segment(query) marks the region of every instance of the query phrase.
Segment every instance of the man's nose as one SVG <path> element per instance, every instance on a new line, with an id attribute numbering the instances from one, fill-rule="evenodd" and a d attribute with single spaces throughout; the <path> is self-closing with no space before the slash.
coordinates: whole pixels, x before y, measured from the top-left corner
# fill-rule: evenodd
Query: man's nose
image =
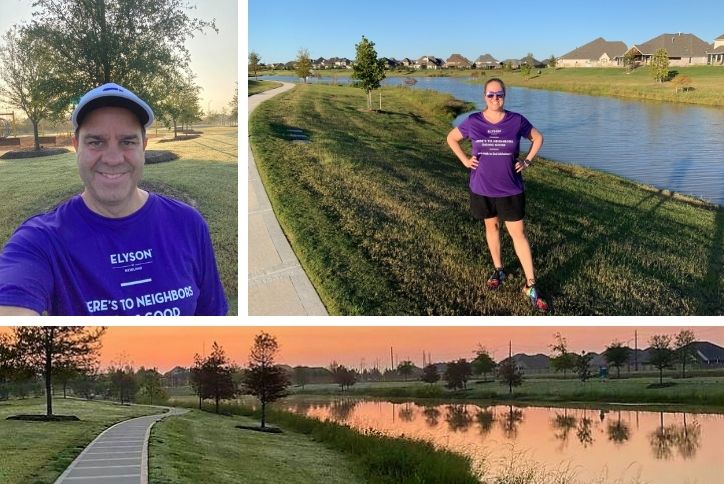
<path id="1" fill-rule="evenodd" d="M 109 147 L 104 151 L 103 156 L 103 162 L 110 164 L 118 164 L 124 162 L 124 158 L 122 149 L 118 146 L 114 145 L 109 145 Z"/>

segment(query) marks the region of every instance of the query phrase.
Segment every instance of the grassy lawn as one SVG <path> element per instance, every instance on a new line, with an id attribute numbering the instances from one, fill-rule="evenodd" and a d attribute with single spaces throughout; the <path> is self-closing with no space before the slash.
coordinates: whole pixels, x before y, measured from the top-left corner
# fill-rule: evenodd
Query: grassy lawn
<path id="1" fill-rule="evenodd" d="M 282 83 L 277 82 L 273 81 L 268 81 L 248 80 L 248 97 L 256 94 L 282 86 Z"/>
<path id="2" fill-rule="evenodd" d="M 282 482 L 309 483 L 347 483 L 366 482 L 359 477 L 348 459 L 307 436 L 287 431 L 281 434 L 264 433 L 235 428 L 236 425 L 258 425 L 258 421 L 242 416 L 229 417 L 191 409 L 187 414 L 162 421 L 153 426 L 149 448 L 149 481 L 160 484 L 209 482 L 218 483 L 275 483 Z"/>
<path id="3" fill-rule="evenodd" d="M 491 294 L 483 288 L 492 267 L 481 224 L 469 217 L 467 173 L 445 143 L 452 115 L 465 106 L 437 92 L 385 87 L 382 94 L 384 112 L 367 111 L 364 91 L 344 86 L 302 85 L 261 105 L 249 119 L 250 142 L 275 212 L 296 253 L 331 315 L 533 315 L 529 304 L 519 293 L 524 281 L 508 235 L 503 236 L 503 258 L 512 276 L 503 289 Z M 722 315 L 724 209 L 591 170 L 541 159 L 526 173 L 527 229 L 537 267 L 537 280 L 558 315 Z M 311 137 L 309 145 L 291 144 L 285 135 L 287 126 L 301 128 Z"/>
<path id="4" fill-rule="evenodd" d="M 237 160 L 237 127 L 210 127 L 198 129 L 205 133 L 198 139 L 161 143 L 157 142 L 160 138 L 150 138 L 147 150 L 170 150 L 179 154 L 180 158 L 171 162 L 147 165 L 144 172 L 142 187 L 194 204 L 204 216 L 209 225 L 221 277 L 230 306 L 230 315 L 238 314 L 238 241 L 237 218 L 238 209 L 237 184 L 238 171 Z M 0 211 L 0 247 L 4 245 L 8 238 L 21 222 L 30 216 L 49 209 L 71 196 L 82 192 L 83 186 L 77 172 L 75 156 L 71 149 L 71 153 L 48 157 L 8 160 L 0 160 L 0 185 L 4 193 L 12 194 L 3 200 L 3 207 Z M 159 136 L 166 136 L 169 132 L 159 129 Z M 155 136 L 156 132 L 153 127 L 148 133 Z"/>
<path id="5" fill-rule="evenodd" d="M 54 481 L 83 449 L 90 442 L 105 429 L 118 422 L 138 416 L 159 413 L 158 410 L 147 407 L 124 406 L 100 402 L 90 402 L 75 400 L 54 399 L 53 405 L 54 413 L 58 415 L 75 415 L 82 420 L 73 422 L 49 422 L 7 421 L 6 417 L 19 414 L 45 414 L 45 403 L 44 399 L 35 399 L 0 401 L 0 454 L 2 461 L 0 468 L 0 482 L 7 484 L 45 483 Z"/>

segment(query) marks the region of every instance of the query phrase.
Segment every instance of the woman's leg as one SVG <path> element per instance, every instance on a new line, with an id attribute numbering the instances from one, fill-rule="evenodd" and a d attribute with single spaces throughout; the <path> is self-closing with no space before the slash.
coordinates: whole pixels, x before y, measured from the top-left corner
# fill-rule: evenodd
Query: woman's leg
<path id="1" fill-rule="evenodd" d="M 515 252 L 519 259 L 525 275 L 527 284 L 532 285 L 535 281 L 535 277 L 532 253 L 527 237 L 525 233 L 524 221 L 522 220 L 512 222 L 506 221 L 506 227 L 513 241 Z"/>
<path id="2" fill-rule="evenodd" d="M 502 262 L 501 253 L 500 230 L 498 216 L 490 218 L 484 219 L 486 234 L 486 239 L 494 265 L 496 269 L 503 267 Z"/>

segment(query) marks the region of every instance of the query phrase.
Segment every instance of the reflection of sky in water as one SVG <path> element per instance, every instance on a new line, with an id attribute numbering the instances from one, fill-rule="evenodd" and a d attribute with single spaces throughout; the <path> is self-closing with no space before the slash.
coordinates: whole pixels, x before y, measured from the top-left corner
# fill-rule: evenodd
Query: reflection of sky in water
<path id="1" fill-rule="evenodd" d="M 645 412 L 630 410 L 612 411 L 496 405 L 488 407 L 468 404 L 425 406 L 414 403 L 398 403 L 346 399 L 329 401 L 306 398 L 292 398 L 279 406 L 323 420 L 327 418 L 346 423 L 358 429 L 375 429 L 389 435 L 423 439 L 472 457 L 477 469 L 488 469 L 490 475 L 509 465 L 512 459 L 519 464 L 527 460 L 543 464 L 550 471 L 570 470 L 583 484 L 603 477 L 603 482 L 650 482 L 659 484 L 692 482 L 705 483 L 722 483 L 721 463 L 723 455 L 720 437 L 724 432 L 724 415 Z"/>
<path id="2" fill-rule="evenodd" d="M 697 196 L 724 205 L 724 109 L 669 103 L 647 102 L 511 87 L 505 108 L 524 114 L 546 137 L 540 155 L 554 160 L 591 167 L 661 188 Z M 418 78 L 414 88 L 439 90 L 482 107 L 482 86 L 453 78 Z M 389 78 L 382 82 L 391 85 L 402 85 L 402 78 Z M 264 78 L 290 81 L 297 81 L 293 78 L 269 76 Z M 530 143 L 523 141 L 521 148 L 527 150 Z M 339 77 L 337 83 L 349 82 L 349 79 Z"/>

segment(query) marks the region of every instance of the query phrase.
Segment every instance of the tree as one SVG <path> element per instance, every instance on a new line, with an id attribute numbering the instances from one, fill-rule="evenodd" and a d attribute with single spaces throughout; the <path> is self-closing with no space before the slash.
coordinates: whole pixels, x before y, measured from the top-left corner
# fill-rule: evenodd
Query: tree
<path id="1" fill-rule="evenodd" d="M 551 365 L 555 371 L 563 371 L 564 377 L 566 377 L 566 372 L 573 369 L 575 364 L 575 355 L 568 352 L 567 342 L 566 338 L 562 337 L 560 333 L 556 332 L 554 335 L 555 343 L 550 346 L 553 352 L 551 359 Z"/>
<path id="2" fill-rule="evenodd" d="M 353 65 L 353 72 L 352 77 L 359 80 L 359 85 L 367 93 L 367 99 L 368 109 L 372 110 L 372 101 L 371 94 L 372 90 L 380 88 L 381 82 L 385 77 L 384 66 L 384 61 L 377 58 L 377 53 L 374 47 L 375 44 L 362 36 L 361 42 L 355 45 L 356 51 L 356 59 Z"/>
<path id="3" fill-rule="evenodd" d="M 399 374 L 403 376 L 404 380 L 407 381 L 407 379 L 412 373 L 414 369 L 414 365 L 412 361 L 406 360 L 398 364 L 397 370 Z"/>
<path id="4" fill-rule="evenodd" d="M 447 382 L 446 387 L 454 390 L 459 389 L 465 389 L 468 380 L 472 374 L 472 365 L 465 359 L 461 359 L 448 363 L 443 377 Z"/>
<path id="5" fill-rule="evenodd" d="M 635 55 L 633 51 L 629 49 L 624 55 L 623 60 L 623 64 L 626 69 L 626 72 L 629 73 L 634 69 L 636 63 L 635 59 Z"/>
<path id="6" fill-rule="evenodd" d="M 534 58 L 532 53 L 528 53 L 526 57 L 522 61 L 520 66 L 520 70 L 524 77 L 529 78 L 533 65 Z"/>
<path id="7" fill-rule="evenodd" d="M 215 403 L 215 413 L 219 413 L 220 400 L 231 398 L 235 396 L 237 391 L 232 379 L 232 370 L 228 359 L 223 349 L 218 343 L 214 342 L 212 346 L 212 352 L 208 357 L 202 360 L 199 375 L 199 394 L 202 399 L 213 399 Z"/>
<path id="8" fill-rule="evenodd" d="M 121 404 L 130 403 L 134 401 L 138 387 L 138 383 L 132 363 L 121 360 L 108 368 L 108 373 L 110 386 L 109 391 L 111 395 L 116 396 Z"/>
<path id="9" fill-rule="evenodd" d="M 671 367 L 674 360 L 674 353 L 671 348 L 671 337 L 668 335 L 653 335 L 649 342 L 650 346 L 649 352 L 650 354 L 650 363 L 660 371 L 660 384 L 663 384 L 663 369 Z"/>
<path id="10" fill-rule="evenodd" d="M 353 369 L 348 369 L 343 365 L 338 364 L 335 360 L 330 365 L 330 371 L 332 375 L 334 382 L 340 385 L 343 392 L 346 386 L 348 388 L 356 383 L 356 375 Z"/>
<path id="11" fill-rule="evenodd" d="M 421 378 L 423 382 L 433 384 L 439 381 L 440 377 L 436 365 L 431 364 L 423 367 L 423 373 Z"/>
<path id="12" fill-rule="evenodd" d="M 234 126 L 238 125 L 238 82 L 236 85 L 234 95 L 232 99 L 229 104 L 230 110 L 229 116 L 231 117 L 232 123 Z"/>
<path id="13" fill-rule="evenodd" d="M 675 337 L 674 346 L 674 350 L 677 357 L 682 366 L 682 378 L 685 378 L 685 370 L 687 361 L 693 360 L 694 349 L 691 344 L 695 341 L 695 336 L 693 330 L 681 330 Z"/>
<path id="14" fill-rule="evenodd" d="M 154 404 L 165 403 L 168 399 L 168 395 L 162 387 L 161 381 L 162 377 L 160 373 L 155 368 L 151 369 L 146 369 L 142 367 L 136 372 L 136 379 L 138 383 L 138 389 L 136 399 L 139 403 L 150 404 Z"/>
<path id="15" fill-rule="evenodd" d="M 668 66 L 669 68 L 669 59 L 667 51 L 663 48 L 659 48 L 653 55 L 650 66 L 651 73 L 655 81 L 661 83 L 667 80 L 669 75 Z"/>
<path id="16" fill-rule="evenodd" d="M 690 77 L 682 74 L 678 74 L 673 80 L 672 83 L 675 87 L 675 93 L 679 93 L 678 92 L 680 88 L 683 92 L 687 92 L 690 88 L 692 81 Z"/>
<path id="17" fill-rule="evenodd" d="M 53 110 L 58 108 L 58 99 L 51 91 L 45 88 L 46 77 L 54 68 L 43 51 L 41 43 L 28 34 L 26 30 L 14 26 L 3 35 L 3 43 L 0 47 L 0 90 L 0 98 L 7 104 L 23 111 L 32 124 L 34 139 L 34 150 L 40 150 L 38 126 L 41 120 L 58 118 L 58 114 Z"/>
<path id="18" fill-rule="evenodd" d="M 492 372 L 495 368 L 496 364 L 490 355 L 487 349 L 478 344 L 478 348 L 475 352 L 476 356 L 472 362 L 472 367 L 475 374 L 481 374 L 484 376 L 484 380 L 487 380 L 487 374 Z"/>
<path id="19" fill-rule="evenodd" d="M 304 386 L 308 383 L 307 368 L 302 366 L 294 367 L 293 372 L 294 380 L 296 384 L 304 389 Z"/>
<path id="20" fill-rule="evenodd" d="M 256 52 L 252 51 L 251 51 L 248 56 L 249 62 L 249 71 L 254 73 L 254 77 L 256 78 L 258 69 L 259 69 L 260 57 Z"/>
<path id="21" fill-rule="evenodd" d="M 620 367 L 628 361 L 630 350 L 629 348 L 624 346 L 621 342 L 615 341 L 608 346 L 606 348 L 603 354 L 606 361 L 609 366 L 614 366 L 617 370 L 617 377 L 620 378 Z"/>
<path id="22" fill-rule="evenodd" d="M 586 354 L 584 350 L 580 356 L 574 354 L 575 360 L 575 369 L 576 373 L 581 381 L 585 383 L 589 379 L 591 378 L 592 374 L 590 367 L 590 364 L 592 360 L 594 355 L 591 353 L 587 353 Z"/>
<path id="23" fill-rule="evenodd" d="M 176 72 L 174 76 L 168 81 L 165 95 L 159 100 L 158 105 L 160 113 L 158 117 L 168 129 L 174 129 L 174 138 L 177 137 L 178 124 L 187 125 L 201 118 L 201 112 L 199 96 L 200 87 L 194 83 L 193 76 L 187 73 Z"/>
<path id="24" fill-rule="evenodd" d="M 105 331 L 106 327 L 54 326 L 47 327 L 33 326 L 21 326 L 14 328 L 15 349 L 17 353 L 17 357 L 22 366 L 32 370 L 36 374 L 42 375 L 45 384 L 46 402 L 46 416 L 53 416 L 52 401 L 52 381 L 54 369 L 60 367 L 72 367 L 82 370 L 95 368 L 101 344 L 101 338 Z"/>
<path id="25" fill-rule="evenodd" d="M 548 67 L 551 68 L 555 68 L 557 64 L 557 60 L 555 56 L 552 53 L 548 60 Z"/>
<path id="26" fill-rule="evenodd" d="M 304 83 L 306 84 L 308 78 L 311 74 L 311 59 L 309 53 L 307 49 L 300 49 L 298 52 L 296 61 L 295 66 L 295 70 L 298 77 L 303 79 Z"/>
<path id="27" fill-rule="evenodd" d="M 274 362 L 279 346 L 274 336 L 262 331 L 255 339 L 249 355 L 249 367 L 245 375 L 244 382 L 245 386 L 250 393 L 260 400 L 262 413 L 261 420 L 261 428 L 265 428 L 266 414 L 266 405 L 287 395 L 287 388 L 290 384 L 286 371 Z"/>
<path id="28" fill-rule="evenodd" d="M 512 394 L 512 388 L 522 385 L 523 381 L 523 372 L 516 364 L 513 358 L 509 357 L 498 365 L 498 375 L 501 384 L 507 384 L 509 387 L 509 393 Z"/>
<path id="29" fill-rule="evenodd" d="M 37 0 L 32 4 L 36 8 L 29 29 L 34 38 L 40 41 L 54 68 L 48 73 L 46 87 L 68 105 L 77 101 L 80 94 L 95 86 L 110 82 L 118 83 L 132 90 L 157 110 L 156 104 L 166 93 L 166 83 L 176 70 L 187 70 L 190 58 L 185 42 L 188 38 L 209 28 L 217 32 L 214 21 L 205 21 L 189 16 L 188 10 L 193 9 L 183 0 L 113 0 L 80 1 L 76 0 Z"/>

